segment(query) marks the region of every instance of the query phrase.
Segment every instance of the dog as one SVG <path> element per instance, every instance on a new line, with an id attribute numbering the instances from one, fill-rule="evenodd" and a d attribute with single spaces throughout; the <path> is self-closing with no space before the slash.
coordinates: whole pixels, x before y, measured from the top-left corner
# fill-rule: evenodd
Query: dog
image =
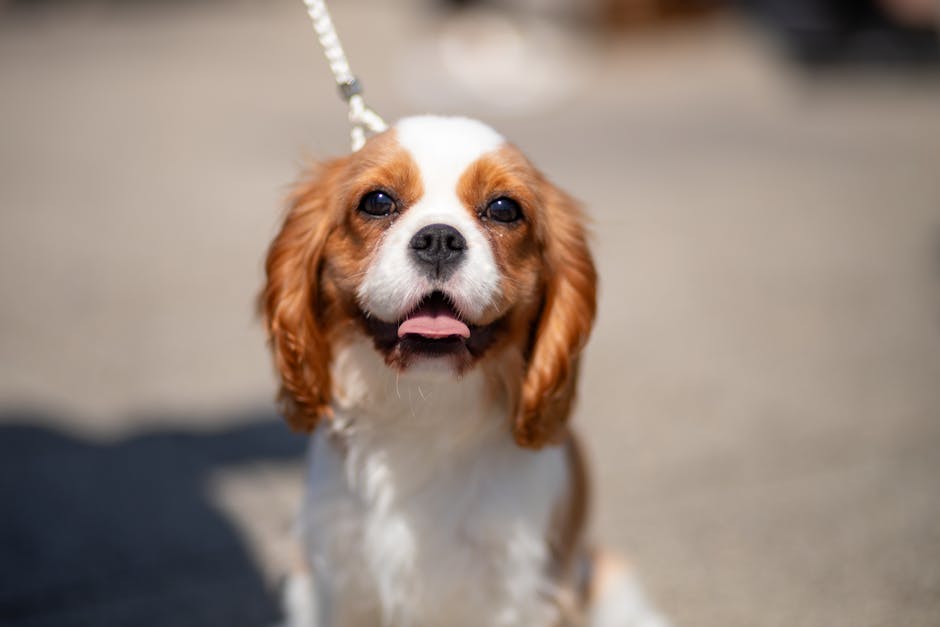
<path id="1" fill-rule="evenodd" d="M 356 152 L 313 167 L 292 192 L 286 217 L 268 252 L 261 306 L 280 383 L 279 406 L 292 429 L 312 433 L 304 503 L 298 527 L 304 558 L 286 584 L 287 624 L 293 627 L 447 627 L 526 626 L 658 627 L 665 624 L 643 599 L 627 571 L 606 554 L 591 551 L 583 537 L 589 484 L 579 445 L 569 425 L 582 350 L 590 334 L 596 310 L 596 274 L 579 205 L 538 171 L 520 151 L 487 125 L 467 118 L 421 116 L 403 119 Z"/>

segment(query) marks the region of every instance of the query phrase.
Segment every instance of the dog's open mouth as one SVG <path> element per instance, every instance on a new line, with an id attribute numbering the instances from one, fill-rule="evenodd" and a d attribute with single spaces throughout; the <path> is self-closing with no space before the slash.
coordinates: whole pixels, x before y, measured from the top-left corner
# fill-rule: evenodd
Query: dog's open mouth
<path id="1" fill-rule="evenodd" d="M 454 337 L 466 339 L 470 337 L 470 329 L 459 317 L 452 305 L 441 292 L 433 292 L 421 302 L 415 310 L 406 316 L 398 328 L 398 337 L 417 336 L 426 339 L 434 340 L 445 339 Z"/>
<path id="2" fill-rule="evenodd" d="M 443 293 L 435 291 L 430 294 L 398 325 L 397 334 L 402 351 L 430 355 L 461 354 L 471 336 L 471 329 L 460 317 L 453 306 Z"/>
<path id="3" fill-rule="evenodd" d="M 406 364 L 414 356 L 454 356 L 464 360 L 477 358 L 492 344 L 496 333 L 501 325 L 501 320 L 485 325 L 474 325 L 463 320 L 452 303 L 445 294 L 439 291 L 434 291 L 425 296 L 417 306 L 397 323 L 389 323 L 365 316 L 366 325 L 378 348 L 392 358 L 402 359 Z"/>

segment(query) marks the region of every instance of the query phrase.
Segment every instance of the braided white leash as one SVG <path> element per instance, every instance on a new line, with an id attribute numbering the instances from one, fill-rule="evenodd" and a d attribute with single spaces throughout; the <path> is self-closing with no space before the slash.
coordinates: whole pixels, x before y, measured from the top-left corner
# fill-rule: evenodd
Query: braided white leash
<path id="1" fill-rule="evenodd" d="M 348 118 L 351 125 L 351 139 L 352 151 L 357 151 L 364 145 L 367 133 L 378 133 L 387 129 L 387 125 L 380 116 L 366 106 L 362 94 L 362 85 L 352 73 L 324 0 L 303 0 L 318 38 L 340 91 L 341 96 L 349 106 Z"/>

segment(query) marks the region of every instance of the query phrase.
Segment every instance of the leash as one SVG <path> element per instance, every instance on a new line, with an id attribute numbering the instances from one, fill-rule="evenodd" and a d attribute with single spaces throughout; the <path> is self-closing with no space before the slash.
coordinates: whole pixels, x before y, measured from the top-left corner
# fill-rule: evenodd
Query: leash
<path id="1" fill-rule="evenodd" d="M 366 105 L 362 95 L 362 84 L 352 72 L 324 0 L 303 0 L 338 87 L 341 96 L 349 107 L 348 118 L 351 125 L 351 147 L 353 152 L 358 151 L 365 143 L 367 133 L 372 134 L 379 133 L 387 129 L 387 125 L 382 118 Z"/>

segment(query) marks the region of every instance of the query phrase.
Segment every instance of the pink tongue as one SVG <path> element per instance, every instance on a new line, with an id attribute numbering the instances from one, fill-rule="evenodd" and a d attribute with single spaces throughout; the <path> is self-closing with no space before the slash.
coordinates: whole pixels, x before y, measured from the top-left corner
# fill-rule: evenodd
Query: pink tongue
<path id="1" fill-rule="evenodd" d="M 408 334 L 416 334 L 427 338 L 436 339 L 454 336 L 469 338 L 470 332 L 468 326 L 445 312 L 431 314 L 419 313 L 404 321 L 398 328 L 398 338 Z"/>

